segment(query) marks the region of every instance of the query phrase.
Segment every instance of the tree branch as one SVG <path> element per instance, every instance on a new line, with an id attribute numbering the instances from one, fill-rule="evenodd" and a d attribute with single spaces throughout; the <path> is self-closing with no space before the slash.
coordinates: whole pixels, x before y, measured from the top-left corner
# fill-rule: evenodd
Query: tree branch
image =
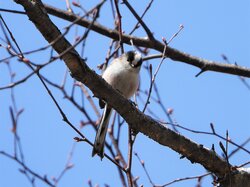
<path id="1" fill-rule="evenodd" d="M 169 129 L 165 126 L 153 120 L 150 116 L 145 115 L 135 107 L 117 91 L 115 90 L 98 75 L 88 67 L 84 61 L 66 39 L 63 37 L 53 44 L 53 48 L 60 54 L 63 53 L 62 58 L 63 60 L 70 70 L 72 77 L 86 85 L 93 92 L 96 97 L 101 98 L 108 102 L 131 126 L 134 130 L 141 132 L 150 138 L 162 145 L 167 146 L 189 159 L 193 163 L 200 163 L 208 170 L 216 174 L 217 176 L 222 177 L 229 172 L 228 163 L 217 155 L 214 151 L 209 150 L 201 145 L 199 145 L 185 137 Z M 19 0 L 15 1 L 23 6 L 29 18 L 34 24 L 48 42 L 53 41 L 61 35 L 59 29 L 55 26 L 46 13 L 46 11 L 40 0 L 35 1 Z M 167 53 L 171 53 L 173 57 L 183 54 L 173 49 L 169 48 Z M 138 39 L 137 42 L 142 42 L 141 44 L 151 43 L 150 41 L 142 39 Z M 118 38 L 118 33 L 113 31 L 110 34 Z M 98 29 L 103 28 L 94 23 L 93 28 Z M 76 19 L 78 18 L 71 15 L 71 19 Z M 159 47 L 162 43 L 158 43 Z M 185 54 L 186 55 L 185 59 L 189 56 Z"/>
<path id="2" fill-rule="evenodd" d="M 248 68 L 235 65 L 226 64 L 208 60 L 193 56 L 189 54 L 167 46 L 165 54 L 166 56 L 175 61 L 179 61 L 199 68 L 203 71 L 212 71 L 242 76 L 250 78 L 250 69 Z M 149 48 L 154 49 L 162 53 L 163 53 L 164 49 L 164 44 L 158 40 L 153 40 L 142 38 L 137 37 L 129 35 L 123 34 L 122 41 L 124 43 L 131 45 L 130 40 L 133 40 L 134 45 Z M 73 21 L 79 18 L 79 16 L 56 8 L 45 4 L 45 7 L 48 13 L 55 16 L 69 21 Z M 96 32 L 100 34 L 113 39 L 119 41 L 119 33 L 118 31 L 107 28 L 101 24 L 95 23 L 91 29 Z M 92 22 L 88 20 L 83 18 L 76 23 L 84 27 L 88 27 Z"/>
<path id="3" fill-rule="evenodd" d="M 207 71 L 212 71 L 224 73 L 246 77 L 250 78 L 250 68 L 239 66 L 238 65 L 221 63 L 193 56 L 189 54 L 170 47 L 168 46 L 166 49 L 165 56 L 173 60 L 173 61 L 177 61 L 192 65 L 201 69 L 201 71 L 196 76 Z M 131 45 L 130 41 L 133 41 L 134 45 L 153 49 L 163 53 L 164 49 L 164 44 L 158 40 L 152 40 L 124 34 L 123 33 L 122 42 Z M 52 6 L 44 4 L 46 11 L 50 14 L 68 21 L 73 21 L 77 19 L 81 19 L 75 24 L 85 27 L 89 27 L 92 22 L 86 19 L 76 15 L 70 12 L 62 10 Z M 95 31 L 95 32 L 107 37 L 114 39 L 114 40 L 119 41 L 119 32 L 115 30 L 110 29 L 100 24 L 96 23 L 92 26 L 91 30 Z M 24 12 L 12 10 L 0 9 L 0 11 L 3 11 L 12 13 L 25 14 Z M 158 55 L 162 57 L 162 54 Z"/>

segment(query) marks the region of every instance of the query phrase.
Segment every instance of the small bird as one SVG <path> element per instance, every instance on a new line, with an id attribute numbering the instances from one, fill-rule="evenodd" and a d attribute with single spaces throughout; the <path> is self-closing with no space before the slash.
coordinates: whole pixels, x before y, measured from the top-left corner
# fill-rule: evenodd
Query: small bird
<path id="1" fill-rule="evenodd" d="M 113 88 L 119 91 L 125 98 L 129 99 L 133 95 L 134 95 L 139 85 L 139 73 L 141 68 L 142 62 L 142 58 L 141 54 L 137 51 L 128 51 L 112 61 L 111 63 L 104 72 L 102 76 L 106 82 L 110 84 Z M 105 139 L 109 123 L 109 120 L 113 110 L 105 101 L 99 100 L 100 107 L 104 109 L 101 120 L 96 135 L 92 153 L 92 157 L 96 154 L 103 158 L 104 156 L 104 149 Z"/>

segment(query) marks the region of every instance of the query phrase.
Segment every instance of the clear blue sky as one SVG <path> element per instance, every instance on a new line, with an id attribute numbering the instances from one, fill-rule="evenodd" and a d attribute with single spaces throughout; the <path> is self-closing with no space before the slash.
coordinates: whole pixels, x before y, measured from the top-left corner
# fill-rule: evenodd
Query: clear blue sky
<path id="1" fill-rule="evenodd" d="M 250 21 L 250 1 L 239 2 L 233 1 L 183 1 L 163 0 L 154 2 L 152 7 L 145 17 L 145 21 L 158 39 L 163 37 L 170 38 L 178 29 L 180 24 L 184 25 L 184 30 L 173 41 L 170 46 L 193 55 L 212 60 L 223 62 L 220 54 L 225 54 L 232 63 L 237 62 L 238 65 L 250 67 Z M 206 72 L 196 79 L 195 75 L 199 72 L 197 68 L 167 59 L 160 70 L 156 80 L 164 105 L 169 108 L 174 108 L 174 118 L 179 124 L 192 129 L 210 131 L 209 123 L 213 122 L 218 133 L 225 135 L 227 129 L 231 139 L 239 144 L 249 138 L 250 126 L 250 92 L 236 76 L 213 72 Z M 34 76 L 22 85 L 15 88 L 16 99 L 18 108 L 24 108 L 24 112 L 20 117 L 18 129 L 22 141 L 26 164 L 41 175 L 47 174 L 48 179 L 58 175 L 63 168 L 71 148 L 74 143 L 73 139 L 76 135 L 62 120 L 60 115 L 50 98 L 36 76 Z M 192 164 L 186 159 L 179 160 L 180 155 L 140 134 L 139 133 L 134 149 L 144 161 L 152 179 L 157 184 L 163 184 L 177 178 L 199 175 L 206 172 L 204 168 L 197 164 Z M 95 184 L 115 186 L 121 186 L 116 167 L 106 159 L 101 162 L 98 157 L 91 158 L 91 147 L 85 143 L 77 143 L 72 161 L 74 168 L 67 172 L 59 184 L 60 187 L 73 186 L 86 186 L 89 179 Z M 7 13 L 1 13 L 23 51 L 34 49 L 47 45 L 47 43 L 26 16 Z M 11 132 L 11 121 L 9 111 L 11 103 L 10 90 L 0 91 L 0 149 L 13 154 L 13 138 Z M 96 66 L 104 61 L 110 40 L 98 34 L 91 32 L 86 45 L 85 55 L 88 59 L 87 64 L 98 72 Z M 12 161 L 0 155 L 0 186 L 30 186 L 28 180 L 18 171 L 19 165 Z M 81 120 L 86 120 L 75 108 L 64 99 L 58 90 L 51 89 L 71 122 L 77 126 Z M 57 61 L 42 70 L 42 74 L 60 84 L 66 69 L 63 61 Z M 214 143 L 217 153 L 221 153 L 218 143 L 219 139 L 207 135 L 195 134 L 181 130 L 181 133 L 198 143 L 210 148 Z M 121 5 L 123 26 L 124 32 L 129 32 L 133 27 L 135 20 L 123 4 Z M 113 28 L 113 23 L 109 3 L 107 3 L 101 11 L 99 22 L 108 27 Z M 136 158 L 134 158 L 133 167 L 133 174 L 140 177 L 138 183 L 147 186 L 151 186 L 142 168 Z M 16 74 L 15 80 L 18 80 L 30 72 L 29 68 L 12 58 L 11 65 Z M 230 159 L 232 165 L 242 164 L 250 159 L 249 154 L 240 151 Z M 0 87 L 10 83 L 6 64 L 0 63 Z M 47 51 L 27 57 L 37 63 L 47 62 L 49 56 Z M 23 10 L 20 6 L 11 1 L 0 1 L 0 8 Z M 142 90 L 149 89 L 149 79 L 146 71 L 142 68 Z M 140 14 L 147 5 L 147 1 L 139 1 L 131 2 Z M 87 127 L 81 132 L 93 141 L 95 133 L 92 128 Z M 50 1 L 43 1 L 59 8 L 65 8 L 65 1 L 61 0 Z M 158 106 L 152 103 L 150 106 L 153 111 L 161 116 L 162 120 L 168 121 Z M 192 180 L 170 185 L 174 187 L 187 186 L 195 186 L 196 181 Z M 55 17 L 51 16 L 56 25 L 61 29 L 70 24 Z M 126 153 L 127 135 L 126 127 L 123 127 L 122 144 L 123 152 Z M 70 42 L 74 40 L 75 29 L 72 29 L 67 37 Z M 87 9 L 97 2 L 81 1 Z M 0 58 L 8 56 L 4 49 L 0 47 Z M 155 70 L 160 60 L 149 61 Z M 209 177 L 202 182 L 203 186 L 209 186 L 211 181 Z M 146 34 L 141 30 L 134 34 L 143 38 Z M 83 29 L 78 26 L 78 32 L 83 34 Z M 38 181 L 37 186 L 47 186 Z M 236 147 L 230 145 L 228 150 L 232 150 Z M 70 77 L 67 86 L 73 83 Z M 4 38 L 4 34 L 0 31 L 0 37 Z M 250 151 L 250 143 L 245 147 Z M 95 120 L 94 112 L 90 111 Z M 152 50 L 151 54 L 158 53 Z M 132 49 L 126 45 L 127 50 Z M 1 39 L 0 43 L 4 44 Z"/>

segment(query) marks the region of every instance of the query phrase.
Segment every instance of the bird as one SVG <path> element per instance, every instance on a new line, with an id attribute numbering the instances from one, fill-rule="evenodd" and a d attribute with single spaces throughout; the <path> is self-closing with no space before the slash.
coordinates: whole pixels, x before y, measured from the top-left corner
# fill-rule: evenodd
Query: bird
<path id="1" fill-rule="evenodd" d="M 103 73 L 102 77 L 106 82 L 112 86 L 112 88 L 118 90 L 124 97 L 128 99 L 135 94 L 138 88 L 139 84 L 139 73 L 141 68 L 142 62 L 142 56 L 140 52 L 135 50 L 133 51 L 129 51 L 124 53 L 119 57 L 114 59 L 106 69 Z M 99 102 L 100 107 L 104 109 L 96 135 L 93 147 L 92 156 L 99 155 L 102 159 L 104 156 L 104 151 L 105 139 L 109 123 L 109 120 L 113 110 L 105 101 L 100 99 Z"/>

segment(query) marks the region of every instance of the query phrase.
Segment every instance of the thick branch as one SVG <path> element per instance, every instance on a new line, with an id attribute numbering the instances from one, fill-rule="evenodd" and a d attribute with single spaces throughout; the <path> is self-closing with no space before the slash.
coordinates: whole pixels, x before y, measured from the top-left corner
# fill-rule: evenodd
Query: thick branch
<path id="1" fill-rule="evenodd" d="M 212 71 L 230 74 L 237 75 L 245 77 L 250 77 L 250 68 L 234 65 L 221 63 L 204 59 L 190 55 L 190 54 L 182 52 L 176 49 L 172 48 L 168 46 L 166 50 L 166 56 L 175 61 L 179 61 L 191 65 L 195 66 L 201 69 L 201 71 L 198 75 L 206 71 Z M 164 48 L 164 44 L 157 40 L 151 40 L 123 34 L 122 42 L 131 45 L 130 40 L 132 39 L 135 45 L 138 46 L 154 49 L 158 51 L 163 52 Z M 80 17 L 67 11 L 64 11 L 48 5 L 45 5 L 45 8 L 48 12 L 50 14 L 69 21 L 74 21 Z M 115 40 L 119 40 L 119 33 L 115 30 L 107 28 L 102 25 L 95 23 L 90 30 L 92 30 L 107 37 L 111 38 Z M 84 27 L 89 27 L 91 23 L 89 20 L 83 18 L 76 23 Z M 25 14 L 24 12 L 4 9 L 0 9 L 2 11 L 21 14 Z"/>
<path id="2" fill-rule="evenodd" d="M 205 168 L 219 176 L 223 176 L 230 171 L 228 171 L 228 165 L 226 161 L 222 159 L 212 151 L 209 150 L 174 132 L 155 121 L 150 117 L 145 115 L 137 109 L 127 100 L 114 90 L 98 75 L 89 68 L 74 49 L 73 49 L 63 55 L 62 58 L 70 70 L 73 77 L 84 84 L 91 89 L 95 96 L 105 99 L 111 106 L 115 108 L 128 123 L 134 129 L 141 132 L 150 138 L 165 146 L 167 146 L 188 158 L 192 162 L 198 163 L 202 164 Z M 54 41 L 61 33 L 48 17 L 44 8 L 39 0 L 35 1 L 38 2 L 23 0 L 17 0 L 15 1 L 23 6 L 29 18 L 36 26 L 48 42 Z M 59 54 L 71 47 L 70 43 L 63 37 L 53 45 L 54 48 Z"/>
<path id="3" fill-rule="evenodd" d="M 167 46 L 166 51 L 166 56 L 175 61 L 179 61 L 191 65 L 195 66 L 199 68 L 203 71 L 213 71 L 225 73 L 242 76 L 246 77 L 250 77 L 250 69 L 248 68 L 235 65 L 225 64 L 212 61 L 193 56 L 187 53 L 182 52 L 176 49 Z M 164 43 L 154 39 L 140 38 L 124 34 L 123 33 L 122 42 L 131 45 L 130 40 L 133 40 L 134 45 L 149 48 L 154 49 L 162 53 L 163 53 L 164 49 Z M 58 17 L 72 22 L 80 17 L 67 11 L 64 11 L 48 5 L 44 5 L 49 14 L 53 15 Z M 115 40 L 119 40 L 119 33 L 115 30 L 110 29 L 105 27 L 101 24 L 95 23 L 91 29 L 96 32 L 105 36 L 111 38 Z M 84 27 L 88 27 L 92 22 L 88 20 L 83 18 L 76 23 Z"/>

